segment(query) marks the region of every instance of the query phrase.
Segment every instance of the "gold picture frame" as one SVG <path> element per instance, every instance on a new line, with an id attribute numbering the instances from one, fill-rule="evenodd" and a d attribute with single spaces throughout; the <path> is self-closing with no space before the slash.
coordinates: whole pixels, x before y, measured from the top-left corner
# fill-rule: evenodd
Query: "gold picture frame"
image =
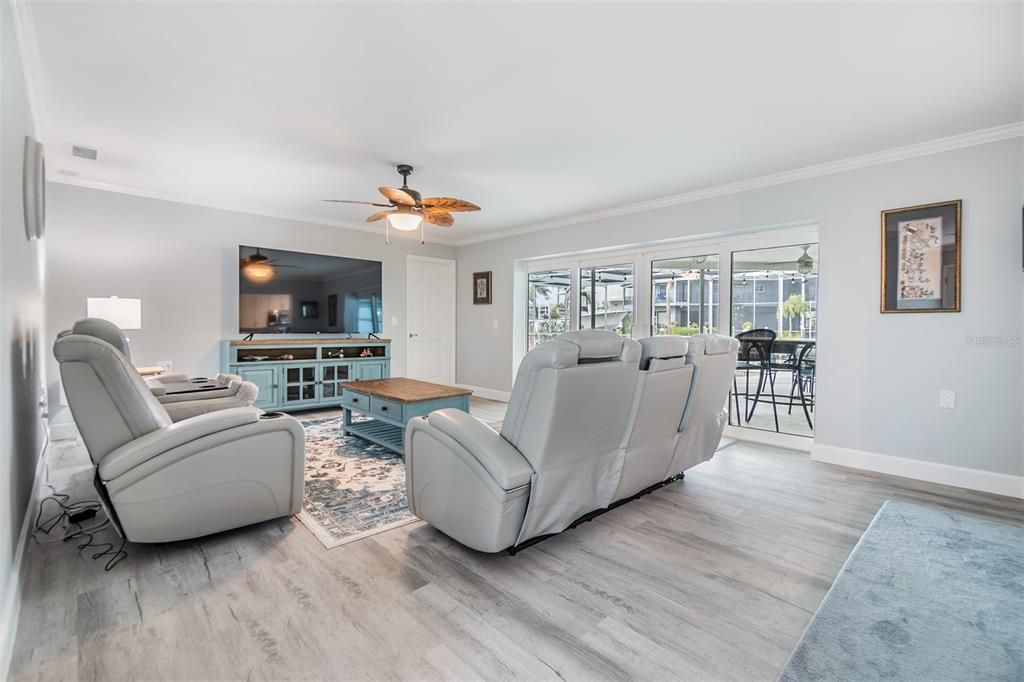
<path id="1" fill-rule="evenodd" d="M 961 312 L 961 238 L 962 200 L 947 201 L 881 211 L 881 284 L 880 313 L 891 313 Z"/>

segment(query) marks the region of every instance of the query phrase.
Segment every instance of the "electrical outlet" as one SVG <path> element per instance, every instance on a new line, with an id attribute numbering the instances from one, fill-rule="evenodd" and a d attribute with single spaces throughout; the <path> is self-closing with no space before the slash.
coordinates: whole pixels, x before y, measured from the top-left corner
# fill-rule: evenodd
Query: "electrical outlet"
<path id="1" fill-rule="evenodd" d="M 941 390 L 939 393 L 939 407 L 946 409 L 954 409 L 956 405 L 956 395 L 954 391 L 950 390 Z"/>
<path id="2" fill-rule="evenodd" d="M 169 360 L 161 360 L 157 361 L 156 365 L 162 368 L 167 374 L 173 373 L 173 361 Z"/>
<path id="3" fill-rule="evenodd" d="M 392 316 L 391 319 L 391 324 L 394 328 L 398 326 L 398 320 L 397 316 Z"/>
<path id="4" fill-rule="evenodd" d="M 493 322 L 493 327 L 494 329 L 498 329 L 499 327 L 499 323 L 497 319 L 494 319 Z"/>

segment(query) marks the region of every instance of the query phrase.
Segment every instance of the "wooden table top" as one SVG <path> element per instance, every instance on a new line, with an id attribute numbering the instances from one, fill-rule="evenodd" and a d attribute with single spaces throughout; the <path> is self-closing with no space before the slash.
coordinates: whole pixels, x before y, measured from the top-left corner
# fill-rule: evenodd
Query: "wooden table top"
<path id="1" fill-rule="evenodd" d="M 472 395 L 472 390 L 406 378 L 397 377 L 386 379 L 348 382 L 343 386 L 348 390 L 401 403 L 410 403 Z"/>

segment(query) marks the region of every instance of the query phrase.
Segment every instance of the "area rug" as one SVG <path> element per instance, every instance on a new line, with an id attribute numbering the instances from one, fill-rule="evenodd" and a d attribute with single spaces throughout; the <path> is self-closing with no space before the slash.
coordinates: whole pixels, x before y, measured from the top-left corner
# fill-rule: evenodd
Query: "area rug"
<path id="1" fill-rule="evenodd" d="M 884 504 L 851 554 L 793 652 L 779 680 L 786 682 L 842 680 L 1024 680 L 1024 528 L 987 521 L 930 507 L 890 501 Z"/>
<path id="2" fill-rule="evenodd" d="M 297 518 L 329 549 L 417 520 L 408 509 L 405 488 L 405 471 L 402 457 L 388 449 L 356 436 L 343 436 L 340 431 L 341 417 L 302 420 L 306 434 L 305 488 L 303 508 Z"/>

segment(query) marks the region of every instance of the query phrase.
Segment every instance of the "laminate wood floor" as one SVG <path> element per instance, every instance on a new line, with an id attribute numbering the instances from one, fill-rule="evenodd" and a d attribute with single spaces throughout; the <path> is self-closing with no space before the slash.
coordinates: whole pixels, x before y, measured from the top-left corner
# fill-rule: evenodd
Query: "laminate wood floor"
<path id="1" fill-rule="evenodd" d="M 671 485 L 513 556 L 471 552 L 423 523 L 412 524 L 328 551 L 299 523 L 287 518 L 198 540 L 160 545 L 129 545 L 129 556 L 109 572 L 70 543 L 31 546 L 11 677 L 15 680 L 228 679 L 375 679 L 508 678 L 774 680 L 850 551 L 884 500 L 904 499 L 1024 525 L 1021 501 L 813 463 L 807 454 L 738 442 Z M 90 488 L 81 447 L 59 444 L 51 454 L 54 481 L 86 494 Z M 474 411 L 500 415 L 500 408 L 474 400 Z"/>

